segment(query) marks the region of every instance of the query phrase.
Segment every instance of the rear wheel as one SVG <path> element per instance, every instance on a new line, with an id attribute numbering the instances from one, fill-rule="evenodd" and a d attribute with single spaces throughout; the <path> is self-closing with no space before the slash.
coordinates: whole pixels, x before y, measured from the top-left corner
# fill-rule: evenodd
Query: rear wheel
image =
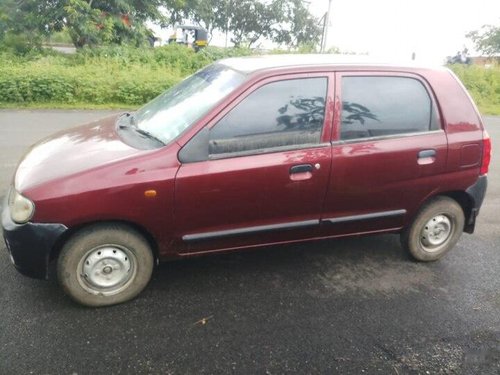
<path id="1" fill-rule="evenodd" d="M 137 232 L 131 228 L 118 224 L 100 224 L 88 227 L 76 233 L 64 246 L 58 260 L 58 279 L 65 292 L 79 303 L 89 306 L 103 306 L 121 303 L 132 299 L 144 289 L 151 277 L 154 261 L 151 249 L 147 241 Z"/>
<path id="2" fill-rule="evenodd" d="M 455 245 L 459 239 L 463 231 L 465 218 L 464 213 L 460 205 L 453 199 L 446 197 L 437 197 L 423 207 L 411 225 L 402 233 L 401 238 L 402 245 L 408 250 L 415 259 L 422 261 L 434 261 L 439 259 Z"/>

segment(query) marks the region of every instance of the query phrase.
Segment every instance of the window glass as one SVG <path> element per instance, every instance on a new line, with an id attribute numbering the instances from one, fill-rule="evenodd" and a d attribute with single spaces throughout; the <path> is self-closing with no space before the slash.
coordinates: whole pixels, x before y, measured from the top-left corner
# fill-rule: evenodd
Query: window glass
<path id="1" fill-rule="evenodd" d="M 341 139 L 353 139 L 406 133 L 423 132 L 438 128 L 435 113 L 432 108 L 432 102 L 428 93 L 424 86 L 417 79 L 402 77 L 372 77 L 361 76 L 357 77 L 342 77 L 342 108 Z"/>
<path id="2" fill-rule="evenodd" d="M 324 122 L 325 102 L 327 87 L 327 77 L 316 78 L 296 79 L 274 82 L 261 87 L 251 93 L 217 123 L 210 131 L 209 151 L 211 155 L 234 153 L 249 152 L 279 147 L 285 148 L 319 143 Z"/>
<path id="3" fill-rule="evenodd" d="M 163 142 L 168 143 L 176 137 L 188 127 L 198 120 L 226 96 L 239 86 L 245 79 L 244 75 L 222 65 L 212 64 L 190 76 L 177 85 L 171 88 L 151 101 L 141 108 L 130 118 L 139 128 L 152 134 Z"/>

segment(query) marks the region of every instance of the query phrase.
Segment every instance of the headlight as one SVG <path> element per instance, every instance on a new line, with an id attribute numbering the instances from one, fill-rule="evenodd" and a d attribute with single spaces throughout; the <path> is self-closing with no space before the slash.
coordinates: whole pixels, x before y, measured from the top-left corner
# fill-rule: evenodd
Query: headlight
<path id="1" fill-rule="evenodd" d="M 8 200 L 10 212 L 11 217 L 13 221 L 19 224 L 25 223 L 29 221 L 32 217 L 34 213 L 35 209 L 34 203 L 30 200 L 19 193 L 13 188 L 12 188 L 9 195 L 9 200 Z"/>

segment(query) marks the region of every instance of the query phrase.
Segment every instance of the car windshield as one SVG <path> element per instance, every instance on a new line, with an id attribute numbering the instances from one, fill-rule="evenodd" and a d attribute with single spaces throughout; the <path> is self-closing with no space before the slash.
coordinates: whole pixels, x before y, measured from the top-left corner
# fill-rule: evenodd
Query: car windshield
<path id="1" fill-rule="evenodd" d="M 245 79 L 244 75 L 223 65 L 213 64 L 185 79 L 179 84 L 171 88 L 151 101 L 141 108 L 131 117 L 131 121 L 139 128 L 149 133 L 166 144 L 170 142 L 209 111 L 214 105 L 240 85 Z"/>

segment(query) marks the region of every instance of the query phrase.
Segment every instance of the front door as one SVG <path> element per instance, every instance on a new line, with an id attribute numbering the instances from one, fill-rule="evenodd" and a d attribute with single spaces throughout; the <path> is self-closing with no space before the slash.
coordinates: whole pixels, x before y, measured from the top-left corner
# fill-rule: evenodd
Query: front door
<path id="1" fill-rule="evenodd" d="M 328 74 L 290 75 L 267 79 L 252 87 L 207 125 L 208 131 L 206 138 L 208 150 L 208 160 L 183 163 L 176 176 L 175 197 L 176 248 L 181 252 L 201 252 L 296 240 L 316 236 L 330 172 L 331 154 L 330 140 L 332 114 L 327 108 L 333 97 L 329 95 Z"/>

